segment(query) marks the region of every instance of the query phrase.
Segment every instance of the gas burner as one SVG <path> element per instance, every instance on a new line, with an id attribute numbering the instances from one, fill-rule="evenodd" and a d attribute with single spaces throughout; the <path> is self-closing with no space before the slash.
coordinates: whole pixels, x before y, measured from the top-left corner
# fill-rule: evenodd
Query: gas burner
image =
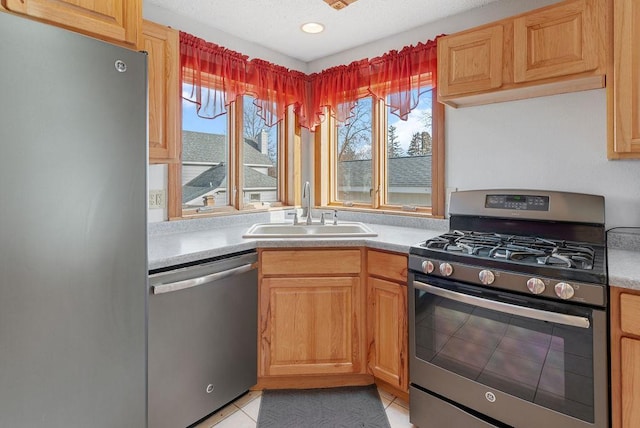
<path id="1" fill-rule="evenodd" d="M 454 230 L 424 242 L 423 247 L 434 251 L 479 257 L 531 265 L 541 264 L 559 268 L 589 270 L 593 268 L 595 253 L 593 249 L 582 244 L 531 236 L 509 235 L 471 231 Z"/>

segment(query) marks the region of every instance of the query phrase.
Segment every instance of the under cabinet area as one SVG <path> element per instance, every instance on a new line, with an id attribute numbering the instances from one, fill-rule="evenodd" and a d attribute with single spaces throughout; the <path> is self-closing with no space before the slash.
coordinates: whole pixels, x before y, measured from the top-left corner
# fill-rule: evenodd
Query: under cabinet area
<path id="1" fill-rule="evenodd" d="M 119 44 L 131 48 L 135 48 L 139 45 L 142 23 L 142 0 L 59 0 L 55 1 L 47 0 L 2 0 L 2 5 L 7 9 L 13 12 L 25 15 L 110 42 Z"/>
<path id="2" fill-rule="evenodd" d="M 614 287 L 610 287 L 611 299 L 611 358 L 612 428 L 634 428 L 640 426 L 640 291 Z"/>
<path id="3" fill-rule="evenodd" d="M 332 386 L 331 375 L 363 374 L 365 369 L 364 358 L 364 291 L 361 276 L 364 250 L 359 248 L 331 249 L 260 250 L 259 369 L 262 384 L 275 385 L 279 381 L 268 378 L 278 377 L 312 375 L 327 375 L 326 386 Z M 322 378 L 315 377 L 308 382 L 322 382 Z M 298 378 L 297 385 L 304 384 L 304 378 Z M 281 378 L 281 385 L 287 385 L 287 380 Z M 311 383 L 308 385 L 317 386 L 321 384 Z"/>
<path id="4" fill-rule="evenodd" d="M 607 43 L 607 0 L 573 0 L 562 2 L 490 24 L 438 38 L 438 100 L 453 107 L 477 105 L 604 87 L 605 83 Z"/>
<path id="5" fill-rule="evenodd" d="M 368 368 L 375 378 L 380 380 L 401 392 L 407 393 L 408 387 L 408 358 L 407 307 L 407 255 L 371 250 L 367 250 L 367 330 Z"/>

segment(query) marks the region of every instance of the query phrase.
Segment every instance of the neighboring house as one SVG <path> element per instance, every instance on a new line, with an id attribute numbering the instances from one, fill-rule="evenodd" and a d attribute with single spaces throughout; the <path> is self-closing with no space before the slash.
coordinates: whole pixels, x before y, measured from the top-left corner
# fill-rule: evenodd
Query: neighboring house
<path id="1" fill-rule="evenodd" d="M 399 205 L 413 205 L 430 206 L 432 190 L 431 176 L 431 167 L 432 155 L 419 156 L 390 158 L 387 165 L 389 183 L 387 185 L 390 204 Z M 354 160 L 338 162 L 338 194 L 340 199 L 344 201 L 361 201 L 370 199 L 371 179 L 371 160 Z"/>
<path id="2" fill-rule="evenodd" d="M 203 206 L 203 196 L 212 195 L 216 198 L 216 204 L 226 205 L 227 177 L 227 167 L 224 163 L 226 158 L 226 135 L 212 134 L 189 131 L 183 131 L 183 158 L 182 187 L 183 185 L 182 204 L 189 206 Z M 244 181 L 243 196 L 245 203 L 269 202 L 277 200 L 277 179 L 269 175 L 269 171 L 275 166 L 267 154 L 267 143 L 265 135 L 260 143 L 248 139 L 244 139 Z"/>

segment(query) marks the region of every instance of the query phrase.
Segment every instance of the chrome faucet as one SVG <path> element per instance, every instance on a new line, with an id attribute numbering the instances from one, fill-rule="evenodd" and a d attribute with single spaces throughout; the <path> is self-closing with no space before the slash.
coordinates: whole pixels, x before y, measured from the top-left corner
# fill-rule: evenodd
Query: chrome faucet
<path id="1" fill-rule="evenodd" d="M 304 182 L 302 198 L 303 200 L 303 217 L 306 211 L 306 224 L 308 225 L 312 224 L 311 208 L 311 204 L 310 185 L 309 181 Z"/>

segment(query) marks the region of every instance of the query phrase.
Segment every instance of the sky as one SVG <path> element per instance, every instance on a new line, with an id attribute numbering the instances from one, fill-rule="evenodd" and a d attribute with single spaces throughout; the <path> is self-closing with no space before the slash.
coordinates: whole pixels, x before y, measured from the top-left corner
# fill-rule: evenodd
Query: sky
<path id="1" fill-rule="evenodd" d="M 426 93 L 421 96 L 419 104 L 408 116 L 407 120 L 405 121 L 400 120 L 396 115 L 388 114 L 388 124 L 396 127 L 396 135 L 401 146 L 406 153 L 412 137 L 414 133 L 423 131 L 425 128 L 424 118 L 425 112 L 431 112 L 431 100 L 430 93 Z"/>

